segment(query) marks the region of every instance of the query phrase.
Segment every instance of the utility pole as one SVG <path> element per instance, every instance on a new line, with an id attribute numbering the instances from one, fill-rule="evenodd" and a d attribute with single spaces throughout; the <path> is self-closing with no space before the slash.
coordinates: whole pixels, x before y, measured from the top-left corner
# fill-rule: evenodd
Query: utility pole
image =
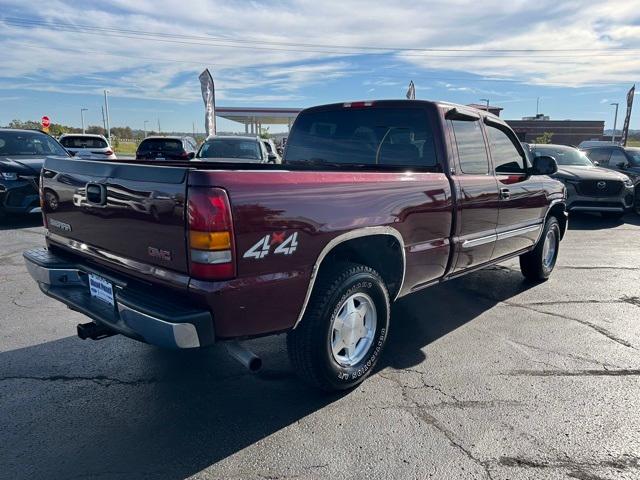
<path id="1" fill-rule="evenodd" d="M 85 134 L 85 127 L 84 112 L 89 110 L 86 108 L 82 108 L 80 109 L 81 115 L 81 120 L 82 130 L 82 134 Z"/>
<path id="2" fill-rule="evenodd" d="M 615 142 L 616 131 L 617 125 L 617 119 L 618 113 L 619 103 L 615 102 L 617 103 L 611 103 L 612 106 L 615 106 L 615 111 L 614 124 L 612 138 L 612 142 Z"/>
<path id="3" fill-rule="evenodd" d="M 106 131 L 106 124 L 105 117 L 104 106 L 101 106 L 102 119 L 103 123 L 103 129 L 105 133 Z"/>
<path id="4" fill-rule="evenodd" d="M 149 123 L 149 121 L 147 120 L 144 121 L 144 128 L 143 126 L 144 133 L 144 137 L 142 138 L 146 138 L 147 136 L 147 123 Z"/>
<path id="5" fill-rule="evenodd" d="M 110 129 L 110 119 L 109 114 L 108 99 L 107 95 L 110 91 L 106 89 L 104 91 L 104 98 L 106 117 L 106 124 L 107 138 L 109 142 L 110 144 L 111 142 Z"/>
<path id="6" fill-rule="evenodd" d="M 537 97 L 536 106 L 536 117 L 538 116 L 539 112 L 539 105 L 540 97 Z"/>
<path id="7" fill-rule="evenodd" d="M 161 130 L 161 129 L 159 117 L 158 117 L 157 121 L 158 127 L 158 133 L 160 136 Z"/>
<path id="8" fill-rule="evenodd" d="M 486 110 L 488 113 L 489 109 L 489 99 L 480 99 L 481 100 L 479 101 L 486 102 Z"/>

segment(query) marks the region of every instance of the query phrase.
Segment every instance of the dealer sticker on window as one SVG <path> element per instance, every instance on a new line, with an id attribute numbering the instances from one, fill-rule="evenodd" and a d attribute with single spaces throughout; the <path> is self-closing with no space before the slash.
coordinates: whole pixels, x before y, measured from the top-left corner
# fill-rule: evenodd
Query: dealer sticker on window
<path id="1" fill-rule="evenodd" d="M 89 273 L 89 281 L 90 293 L 92 297 L 96 298 L 111 305 L 114 305 L 113 287 L 111 283 L 103 278 L 97 275 Z"/>

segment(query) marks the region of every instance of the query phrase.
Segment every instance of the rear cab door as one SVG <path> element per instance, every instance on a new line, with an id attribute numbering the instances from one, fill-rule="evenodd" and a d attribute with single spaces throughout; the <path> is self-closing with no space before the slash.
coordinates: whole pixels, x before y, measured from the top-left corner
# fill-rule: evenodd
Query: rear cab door
<path id="1" fill-rule="evenodd" d="M 491 258 L 495 244 L 499 205 L 498 186 L 495 177 L 492 173 L 480 116 L 474 112 L 461 111 L 457 106 L 455 113 L 449 112 L 446 116 L 451 145 L 451 153 L 455 158 L 451 172 L 454 183 L 456 202 L 456 217 L 454 237 L 458 257 L 454 261 L 453 274 L 488 262 Z"/>
<path id="2" fill-rule="evenodd" d="M 508 127 L 497 120 L 487 117 L 485 121 L 485 127 L 494 174 L 498 185 L 499 193 L 499 207 L 496 243 L 492 259 L 496 259 L 530 247 L 536 243 L 541 230 L 548 203 L 540 178 L 529 174 L 528 164 L 526 154 L 516 136 Z"/>

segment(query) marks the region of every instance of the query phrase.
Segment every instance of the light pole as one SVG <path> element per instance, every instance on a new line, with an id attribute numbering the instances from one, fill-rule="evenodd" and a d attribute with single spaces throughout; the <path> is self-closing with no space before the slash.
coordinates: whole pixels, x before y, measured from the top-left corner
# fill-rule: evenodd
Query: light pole
<path id="1" fill-rule="evenodd" d="M 486 102 L 486 110 L 488 113 L 489 109 L 489 99 L 480 99 L 481 100 L 479 101 Z"/>
<path id="2" fill-rule="evenodd" d="M 618 113 L 619 103 L 611 103 L 612 107 L 614 104 L 615 108 L 615 112 L 614 123 L 612 138 L 612 142 L 615 142 L 616 131 L 617 123 L 617 119 Z"/>
<path id="3" fill-rule="evenodd" d="M 89 110 L 86 108 L 82 108 L 80 109 L 81 113 L 81 117 L 82 133 L 85 134 L 85 125 L 84 116 L 84 112 Z"/>
<path id="4" fill-rule="evenodd" d="M 147 136 L 147 123 L 150 123 L 148 122 L 150 121 L 146 120 L 142 123 L 144 123 L 144 129 L 143 127 L 144 133 L 144 138 L 148 137 Z"/>
<path id="5" fill-rule="evenodd" d="M 107 136 L 109 143 L 111 142 L 110 131 L 110 119 L 109 114 L 108 99 L 107 95 L 109 92 L 109 90 L 105 89 L 104 92 L 105 111 L 106 115 L 106 122 Z"/>

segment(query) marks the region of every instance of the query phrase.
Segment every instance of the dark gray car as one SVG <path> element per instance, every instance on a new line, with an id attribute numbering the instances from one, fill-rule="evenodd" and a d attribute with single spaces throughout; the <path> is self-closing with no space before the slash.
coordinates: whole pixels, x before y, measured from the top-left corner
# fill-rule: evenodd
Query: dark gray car
<path id="1" fill-rule="evenodd" d="M 38 189 L 38 183 L 43 163 L 47 156 L 60 156 L 69 157 L 67 151 L 54 139 L 43 132 L 32 130 L 8 129 L 0 129 L 0 217 L 7 213 L 35 213 L 40 211 Z"/>
<path id="2" fill-rule="evenodd" d="M 592 147 L 583 149 L 588 158 L 601 167 L 620 172 L 630 177 L 635 186 L 635 209 L 636 213 L 640 214 L 640 148 L 632 147 L 624 147 L 612 145 L 608 146 Z"/>
<path id="3" fill-rule="evenodd" d="M 533 158 L 545 155 L 554 157 L 558 165 L 558 171 L 552 177 L 563 182 L 567 189 L 567 212 L 584 211 L 598 212 L 606 217 L 619 218 L 628 210 L 632 208 L 634 201 L 634 189 L 632 180 L 624 174 L 596 166 L 583 152 L 572 147 L 550 144 L 531 144 L 529 148 Z"/>

